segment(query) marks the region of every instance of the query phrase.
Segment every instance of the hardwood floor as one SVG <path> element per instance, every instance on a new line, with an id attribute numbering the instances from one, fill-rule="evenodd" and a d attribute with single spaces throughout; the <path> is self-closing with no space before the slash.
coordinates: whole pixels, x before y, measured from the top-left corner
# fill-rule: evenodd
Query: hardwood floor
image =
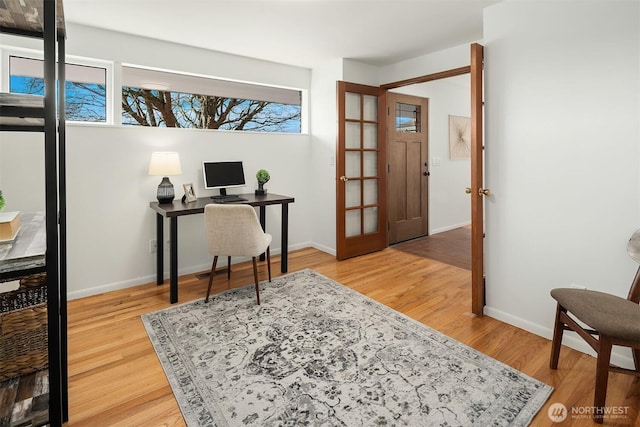
<path id="1" fill-rule="evenodd" d="M 558 371 L 548 369 L 550 341 L 488 317 L 476 317 L 470 313 L 470 272 L 466 269 L 416 255 L 395 246 L 377 253 L 339 262 L 333 256 L 314 249 L 304 249 L 290 253 L 289 271 L 310 268 L 395 309 L 554 387 L 555 391 L 533 422 L 534 426 L 554 425 L 547 416 L 547 408 L 554 402 L 563 403 L 568 409 L 592 406 L 595 360 L 591 357 L 563 346 Z M 168 285 L 158 286 L 152 283 L 69 302 L 69 377 L 70 426 L 185 426 L 169 385 L 140 319 L 141 314 L 169 307 Z M 626 408 L 626 418 L 605 420 L 605 425 L 627 426 L 640 425 L 640 381 L 625 375 L 612 373 L 609 382 L 608 405 Z M 180 303 L 204 297 L 207 281 L 192 274 L 180 278 Z M 231 288 L 253 283 L 251 263 L 233 265 Z M 224 274 L 214 280 L 214 293 L 226 289 L 228 283 Z M 593 425 L 590 420 L 570 418 L 560 425 Z M 279 275 L 279 256 L 272 259 L 274 276 Z M 262 263 L 260 269 L 261 278 L 267 275 Z"/>
<path id="2" fill-rule="evenodd" d="M 419 238 L 403 242 L 392 246 L 395 249 L 438 261 L 464 269 L 471 270 L 471 231 L 470 226 L 466 227 L 462 227 L 428 236 L 424 238 Z"/>

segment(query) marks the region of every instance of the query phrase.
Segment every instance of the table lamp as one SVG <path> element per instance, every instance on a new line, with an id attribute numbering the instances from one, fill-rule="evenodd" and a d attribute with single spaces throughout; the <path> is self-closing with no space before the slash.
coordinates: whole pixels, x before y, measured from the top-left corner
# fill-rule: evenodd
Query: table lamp
<path id="1" fill-rule="evenodd" d="M 174 199 L 175 195 L 174 188 L 168 177 L 172 175 L 178 175 L 182 173 L 179 155 L 177 152 L 153 152 L 151 158 L 148 174 L 154 176 L 163 176 L 162 180 L 157 189 L 157 199 L 160 204 L 171 203 Z"/>

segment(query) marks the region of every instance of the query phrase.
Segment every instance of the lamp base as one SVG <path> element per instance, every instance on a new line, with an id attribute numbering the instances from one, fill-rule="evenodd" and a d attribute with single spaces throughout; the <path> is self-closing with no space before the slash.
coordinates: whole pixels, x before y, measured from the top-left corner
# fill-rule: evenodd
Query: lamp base
<path id="1" fill-rule="evenodd" d="M 174 186 L 170 181 L 168 177 L 163 177 L 163 178 L 157 189 L 157 199 L 160 204 L 165 204 L 172 203 L 175 197 Z"/>

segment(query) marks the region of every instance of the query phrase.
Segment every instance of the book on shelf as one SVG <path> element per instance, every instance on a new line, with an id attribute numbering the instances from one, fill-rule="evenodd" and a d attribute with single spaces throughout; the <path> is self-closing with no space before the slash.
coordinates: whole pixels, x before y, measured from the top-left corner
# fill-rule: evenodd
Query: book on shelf
<path id="1" fill-rule="evenodd" d="M 0 241 L 5 240 L 13 240 L 16 236 L 19 230 L 20 226 L 20 222 L 19 211 L 13 212 L 0 212 Z"/>

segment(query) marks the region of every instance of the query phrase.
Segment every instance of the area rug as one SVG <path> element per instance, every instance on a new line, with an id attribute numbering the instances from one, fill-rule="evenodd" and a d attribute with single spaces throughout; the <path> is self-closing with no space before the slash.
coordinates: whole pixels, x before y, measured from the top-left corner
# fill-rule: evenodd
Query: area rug
<path id="1" fill-rule="evenodd" d="M 526 375 L 311 270 L 302 270 L 260 284 L 261 306 L 256 305 L 254 286 L 233 290 L 213 296 L 207 304 L 199 300 L 143 315 L 142 319 L 188 426 L 375 426 L 519 426 L 528 424 L 550 395 L 552 388 Z"/>

